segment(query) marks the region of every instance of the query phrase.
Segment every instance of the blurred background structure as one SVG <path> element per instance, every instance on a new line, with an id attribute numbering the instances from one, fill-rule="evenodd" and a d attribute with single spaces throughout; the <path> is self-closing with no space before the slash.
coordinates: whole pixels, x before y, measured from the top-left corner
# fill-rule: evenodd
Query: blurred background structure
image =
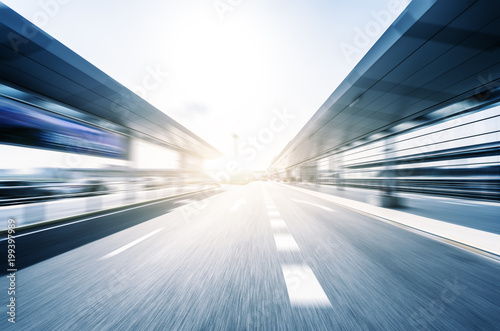
<path id="1" fill-rule="evenodd" d="M 381 191 L 382 205 L 398 205 L 396 191 L 455 197 L 474 198 L 499 201 L 500 195 L 500 73 L 499 22 L 498 13 L 489 9 L 492 2 L 484 1 L 471 5 L 465 2 L 450 9 L 449 16 L 442 15 L 443 2 L 439 2 L 427 10 L 428 3 L 416 1 L 410 5 L 411 10 L 399 17 L 328 99 L 299 133 L 273 161 L 269 171 L 274 178 L 294 183 L 335 186 L 338 190 L 347 187 Z"/>
<path id="2" fill-rule="evenodd" d="M 204 173 L 204 160 L 220 156 L 219 152 L 203 140 L 132 92 L 4 5 L 0 5 L 2 39 L 0 53 L 2 64 L 0 68 L 0 146 L 3 155 L 0 167 L 0 213 L 2 217 L 0 228 L 5 229 L 8 216 L 14 213 L 18 217 L 19 225 L 63 218 L 89 212 L 142 202 L 216 186 L 215 182 Z M 55 201 L 65 198 L 64 205 Z"/>
<path id="3" fill-rule="evenodd" d="M 261 124 L 259 133 L 243 128 L 254 114 L 226 101 L 244 96 L 251 85 L 236 85 L 228 74 L 244 63 L 231 62 L 221 79 L 235 94 L 206 92 L 210 101 L 220 98 L 242 125 L 234 128 L 218 116 L 204 124 L 205 131 L 227 130 L 228 162 L 215 171 L 207 171 L 204 162 L 219 158 L 223 153 L 0 2 L 0 275 L 0 300 L 3 306 L 0 330 L 18 330 L 499 330 L 500 322 L 500 0 L 392 0 L 365 24 L 365 32 L 374 27 L 382 33 L 380 18 L 390 26 L 291 141 L 278 153 L 266 170 L 246 167 L 274 150 L 272 142 L 300 114 L 273 109 L 270 121 Z M 202 52 L 191 52 L 183 68 L 195 78 L 182 78 L 204 89 L 214 82 L 220 67 L 206 71 L 212 73 L 194 82 L 203 66 L 234 46 L 230 42 L 213 51 L 201 24 L 194 33 L 212 53 L 207 59 Z M 264 9 L 276 6 L 274 1 L 215 1 L 214 17 L 255 5 L 254 28 L 261 25 Z M 138 2 L 103 2 L 111 17 L 123 8 L 129 14 Z M 144 77 L 142 89 L 156 84 L 164 72 L 151 71 Z M 52 13 L 59 11 L 62 0 L 39 2 Z M 181 2 L 157 1 L 187 16 Z M 202 106 L 193 104 L 191 116 L 210 113 Z M 196 42 L 187 38 L 187 50 L 199 50 Z M 360 1 L 353 5 L 359 13 L 369 1 Z M 321 34 L 304 34 L 307 41 L 316 37 L 325 44 Z M 283 90 L 290 87 L 288 78 L 280 77 Z M 285 2 L 297 9 L 309 2 Z M 314 59 L 301 55 L 310 67 L 317 65 Z M 326 88 L 322 82 L 306 82 L 316 88 Z M 124 34 L 128 48 L 136 41 Z M 254 66 L 241 71 L 252 77 Z M 295 32 L 312 22 L 304 19 Z M 237 33 L 223 42 L 239 40 Z M 290 32 L 291 40 L 304 37 Z M 327 7 L 337 11 L 337 1 Z M 97 9 L 88 4 L 90 14 Z"/>

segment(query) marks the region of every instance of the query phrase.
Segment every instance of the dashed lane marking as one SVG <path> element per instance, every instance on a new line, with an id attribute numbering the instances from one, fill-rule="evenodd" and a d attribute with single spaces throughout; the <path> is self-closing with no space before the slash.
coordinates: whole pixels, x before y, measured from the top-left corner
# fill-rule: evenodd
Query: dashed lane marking
<path id="1" fill-rule="evenodd" d="M 235 202 L 233 206 L 231 207 L 230 211 L 234 212 L 235 211 L 241 206 L 239 205 L 241 205 L 247 201 L 244 199 L 239 199 L 239 200 Z"/>
<path id="2" fill-rule="evenodd" d="M 314 206 L 315 206 L 324 210 L 330 211 L 334 211 L 333 209 L 320 205 L 306 201 L 302 200 L 294 199 L 290 199 L 296 202 L 307 204 Z"/>
<path id="3" fill-rule="evenodd" d="M 278 251 L 298 251 L 300 250 L 298 245 L 292 235 L 287 233 L 284 233 L 280 234 L 274 234 L 274 237 L 276 245 Z"/>
<path id="4" fill-rule="evenodd" d="M 282 265 L 282 269 L 287 289 L 290 302 L 292 306 L 332 306 L 326 294 L 310 267 L 306 265 Z"/>
<path id="5" fill-rule="evenodd" d="M 280 213 L 278 211 L 268 210 L 268 213 L 269 217 L 279 217 L 280 215 Z"/>
<path id="6" fill-rule="evenodd" d="M 126 245 L 125 245 L 118 249 L 100 258 L 99 260 L 104 260 L 112 257 L 128 249 L 141 242 L 163 230 L 163 228 L 160 228 L 142 237 L 137 239 Z"/>
<path id="7" fill-rule="evenodd" d="M 287 228 L 285 221 L 282 219 L 271 219 L 270 221 L 272 229 L 283 229 Z"/>

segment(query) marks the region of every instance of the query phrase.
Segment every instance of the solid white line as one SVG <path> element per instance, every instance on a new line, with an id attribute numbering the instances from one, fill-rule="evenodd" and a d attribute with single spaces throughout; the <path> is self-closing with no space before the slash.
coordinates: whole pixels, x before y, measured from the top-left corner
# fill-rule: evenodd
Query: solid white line
<path id="1" fill-rule="evenodd" d="M 106 255 L 100 258 L 99 260 L 104 260 L 114 256 L 137 244 L 154 235 L 162 230 L 164 228 L 160 228 L 142 237 L 137 239 L 130 243 Z"/>
<path id="2" fill-rule="evenodd" d="M 167 201 L 165 200 L 161 200 L 163 201 L 159 201 L 146 204 L 117 211 L 104 214 L 90 217 L 83 219 L 66 223 L 61 224 L 38 230 L 31 231 L 27 233 L 16 235 L 16 237 L 21 237 L 31 235 L 33 234 L 51 230 L 58 228 L 67 226 L 99 218 L 117 214 L 137 209 L 151 206 L 157 204 L 164 203 Z M 7 240 L 7 238 L 6 238 L 2 240 Z"/>
<path id="3" fill-rule="evenodd" d="M 274 234 L 275 243 L 278 250 L 279 251 L 300 251 L 299 247 L 291 234 Z"/>
<path id="4" fill-rule="evenodd" d="M 188 204 L 196 200 L 190 199 L 186 199 L 184 200 L 175 201 L 174 204 Z"/>
<path id="5" fill-rule="evenodd" d="M 475 229 L 438 220 L 420 216 L 396 210 L 374 206 L 369 204 L 330 195 L 319 192 L 293 187 L 288 188 L 335 203 L 347 208 L 355 210 L 410 227 L 440 237 L 482 250 L 496 255 L 500 255 L 500 235 L 495 233 Z"/>
<path id="6" fill-rule="evenodd" d="M 138 206 L 122 209 L 116 211 L 94 216 L 75 221 L 70 222 L 56 225 L 45 228 L 38 230 L 31 231 L 26 233 L 18 234 L 14 237 L 22 237 L 46 231 L 52 230 L 58 228 L 80 223 L 83 222 L 99 218 L 121 213 L 158 204 L 167 202 L 167 201 L 176 199 L 176 196 L 162 198 L 162 200 L 144 204 Z M 206 190 L 192 192 L 193 194 L 200 193 L 210 190 L 208 189 Z M 0 242 L 8 240 L 6 238 L 1 238 Z M 213 196 L 211 197 L 204 200 L 215 198 Z M 22 227 L 18 230 L 23 230 Z M 75 217 L 79 217 L 76 214 Z M 187 194 L 192 194 L 188 192 Z M 43 227 L 43 222 L 41 224 Z"/>
<path id="7" fill-rule="evenodd" d="M 292 306 L 331 306 L 330 302 L 319 282 L 308 265 L 283 265 L 282 269 L 287 289 L 290 302 Z"/>
<path id="8" fill-rule="evenodd" d="M 244 199 L 239 199 L 239 200 L 235 202 L 235 203 L 230 210 L 231 211 L 235 211 L 239 208 L 241 204 L 246 202 L 246 200 Z"/>
<path id="9" fill-rule="evenodd" d="M 441 201 L 444 203 L 459 205 L 471 205 L 471 204 L 467 202 L 463 202 L 449 201 Z"/>
<path id="10" fill-rule="evenodd" d="M 323 206 L 313 203 L 302 200 L 294 199 L 290 199 L 296 202 L 307 204 L 318 207 L 319 208 L 321 208 L 328 211 L 334 211 L 333 209 Z"/>
<path id="11" fill-rule="evenodd" d="M 427 201 L 438 200 L 444 202 L 448 202 L 452 203 L 454 202 L 458 204 L 462 203 L 466 204 L 477 205 L 485 205 L 489 206 L 500 207 L 500 203 L 498 202 L 486 201 L 472 200 L 468 199 L 452 198 L 445 197 L 427 196 L 420 196 L 409 194 L 400 194 L 404 197 L 407 197 L 412 199 L 427 200 Z"/>
<path id="12" fill-rule="evenodd" d="M 500 204 L 496 202 L 477 201 L 466 200 L 468 201 L 464 201 L 465 204 L 472 205 L 484 205 L 489 206 L 500 207 Z"/>

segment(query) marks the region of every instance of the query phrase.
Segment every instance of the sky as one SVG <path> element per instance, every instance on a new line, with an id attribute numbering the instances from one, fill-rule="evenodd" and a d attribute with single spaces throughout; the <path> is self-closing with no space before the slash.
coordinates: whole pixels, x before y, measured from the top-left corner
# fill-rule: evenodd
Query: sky
<path id="1" fill-rule="evenodd" d="M 274 158 L 299 131 L 406 6 L 410 0 L 354 0 L 348 1 L 326 0 L 141 0 L 1 0 L 7 5 L 119 82 L 138 94 L 160 110 L 224 153 L 225 157 L 208 162 L 208 167 L 223 168 L 234 156 L 242 168 L 265 170 Z M 237 135 L 236 156 L 233 135 Z"/>

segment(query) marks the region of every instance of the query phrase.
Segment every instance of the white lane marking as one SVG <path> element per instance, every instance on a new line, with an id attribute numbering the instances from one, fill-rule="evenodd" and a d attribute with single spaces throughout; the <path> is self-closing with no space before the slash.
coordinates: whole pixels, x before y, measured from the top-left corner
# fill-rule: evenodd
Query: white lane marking
<path id="1" fill-rule="evenodd" d="M 486 201 L 472 200 L 468 199 L 450 198 L 443 197 L 429 196 L 418 196 L 410 194 L 403 194 L 401 195 L 406 196 L 412 199 L 424 200 L 429 201 L 435 200 L 439 200 L 442 202 L 447 202 L 459 204 L 482 205 L 486 205 L 491 206 L 500 207 L 500 203 L 498 202 Z"/>
<path id="2" fill-rule="evenodd" d="M 290 186 L 285 187 L 337 204 L 352 210 L 366 214 L 391 222 L 401 224 L 420 231 L 458 243 L 491 253 L 496 255 L 500 255 L 500 235 L 495 233 L 475 229 L 438 220 L 420 216 L 396 210 L 379 207 L 353 200 L 338 197 L 314 191 L 299 188 Z"/>
<path id="3" fill-rule="evenodd" d="M 319 282 L 308 265 L 282 265 L 282 269 L 287 289 L 290 302 L 292 306 L 331 306 L 330 302 Z"/>
<path id="4" fill-rule="evenodd" d="M 231 211 L 235 211 L 239 208 L 241 204 L 245 203 L 247 201 L 244 199 L 239 199 L 239 200 L 235 202 L 235 203 L 230 210 Z"/>
<path id="5" fill-rule="evenodd" d="M 270 217 L 279 217 L 280 215 L 281 214 L 277 211 L 268 211 L 269 218 Z"/>
<path id="6" fill-rule="evenodd" d="M 294 199 L 290 199 L 296 202 L 307 204 L 318 207 L 319 208 L 321 208 L 328 211 L 334 211 L 333 209 L 323 206 L 317 204 L 302 200 Z"/>
<path id="7" fill-rule="evenodd" d="M 168 197 L 159 201 L 143 204 L 133 207 L 118 210 L 118 211 L 106 213 L 99 215 L 86 218 L 79 220 L 61 224 L 52 226 L 38 230 L 31 231 L 26 233 L 16 234 L 17 238 L 26 236 L 59 228 L 88 221 L 99 218 L 117 214 L 122 213 L 133 210 L 147 207 L 158 204 L 164 203 L 177 198 L 173 197 Z M 7 241 L 7 238 L 0 238 L 0 242 Z M 209 190 L 206 190 L 194 192 L 195 193 L 201 193 Z M 204 200 L 209 200 L 215 197 L 211 197 Z M 189 192 L 185 194 L 190 194 Z"/>
<path id="8" fill-rule="evenodd" d="M 268 205 L 266 206 L 269 212 L 271 210 L 277 211 L 277 207 L 274 205 Z"/>
<path id="9" fill-rule="evenodd" d="M 472 201 L 468 200 L 470 201 L 464 201 L 465 204 L 472 205 L 482 205 L 491 206 L 500 207 L 500 204 L 498 202 L 494 202 L 478 201 Z"/>
<path id="10" fill-rule="evenodd" d="M 278 250 L 279 251 L 298 251 L 300 250 L 298 245 L 291 234 L 274 234 L 275 243 Z"/>
<path id="11" fill-rule="evenodd" d="M 193 199 L 185 199 L 183 200 L 175 201 L 174 204 L 188 204 L 194 201 Z"/>
<path id="12" fill-rule="evenodd" d="M 275 218 L 277 219 L 272 219 L 270 220 L 271 226 L 274 229 L 280 229 L 287 228 L 285 221 L 282 219 L 281 219 Z"/>
<path id="13" fill-rule="evenodd" d="M 448 201 L 443 201 L 441 202 L 450 204 L 463 205 L 471 205 L 470 203 L 464 202 Z"/>
<path id="14" fill-rule="evenodd" d="M 142 237 L 137 239 L 126 245 L 100 258 L 99 260 L 104 260 L 114 256 L 128 249 L 154 235 L 162 230 L 164 228 L 160 228 Z"/>

